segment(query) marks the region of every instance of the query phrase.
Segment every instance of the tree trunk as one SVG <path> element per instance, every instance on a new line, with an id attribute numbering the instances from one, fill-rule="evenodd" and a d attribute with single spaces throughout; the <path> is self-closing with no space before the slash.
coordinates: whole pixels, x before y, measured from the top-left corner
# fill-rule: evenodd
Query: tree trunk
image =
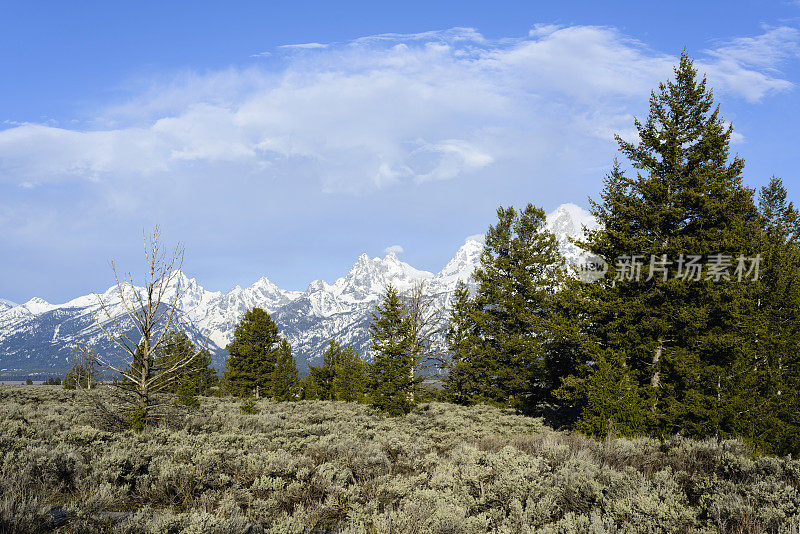
<path id="1" fill-rule="evenodd" d="M 653 374 L 651 378 L 651 386 L 654 388 L 658 388 L 660 385 L 660 374 L 658 370 L 658 365 L 663 352 L 663 346 L 664 342 L 663 337 L 658 337 L 658 344 L 656 348 L 653 356 L 652 363 L 654 370 Z"/>

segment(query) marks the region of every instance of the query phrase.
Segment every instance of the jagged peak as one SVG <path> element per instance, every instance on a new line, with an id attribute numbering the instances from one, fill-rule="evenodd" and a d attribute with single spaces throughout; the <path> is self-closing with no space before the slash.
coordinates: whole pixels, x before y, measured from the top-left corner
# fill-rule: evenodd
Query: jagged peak
<path id="1" fill-rule="evenodd" d="M 35 315 L 41 314 L 51 310 L 55 308 L 56 306 L 39 297 L 33 297 L 25 303 L 23 305 L 28 311 Z"/>
<path id="2" fill-rule="evenodd" d="M 553 211 L 547 215 L 547 228 L 554 232 L 567 234 L 572 237 L 575 237 L 582 232 L 583 227 L 593 228 L 597 228 L 597 223 L 594 217 L 585 209 L 573 203 L 566 203 L 559 206 Z"/>
<path id="3" fill-rule="evenodd" d="M 267 276 L 263 276 L 255 282 L 248 287 L 248 289 L 254 289 L 267 288 L 273 291 L 280 291 L 277 285 L 272 282 Z"/>
<path id="4" fill-rule="evenodd" d="M 306 294 L 321 291 L 327 290 L 330 286 L 324 281 L 320 279 L 318 279 L 309 283 L 305 292 Z"/>

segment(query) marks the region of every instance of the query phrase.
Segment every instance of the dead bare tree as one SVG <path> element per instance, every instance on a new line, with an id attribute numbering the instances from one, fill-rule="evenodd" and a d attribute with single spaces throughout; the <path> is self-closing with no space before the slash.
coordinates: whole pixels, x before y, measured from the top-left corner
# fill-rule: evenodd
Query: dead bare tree
<path id="1" fill-rule="evenodd" d="M 111 355 L 98 354 L 89 346 L 78 346 L 78 352 L 92 358 L 98 368 L 122 377 L 123 381 L 114 383 L 116 406 L 101 406 L 102 410 L 109 416 L 116 415 L 119 421 L 126 421 L 135 428 L 141 429 L 157 418 L 156 408 L 163 405 L 157 400 L 157 394 L 171 387 L 190 367 L 207 344 L 207 340 L 192 351 L 171 360 L 165 368 L 157 368 L 155 364 L 157 352 L 171 331 L 180 331 L 190 323 L 178 305 L 186 289 L 181 284 L 181 271 L 184 254 L 183 246 L 179 244 L 169 253 L 162 247 L 160 230 L 157 226 L 149 237 L 143 234 L 146 269 L 142 288 L 136 286 L 130 273 L 119 274 L 113 260 L 111 265 L 117 288 L 115 298 L 109 300 L 98 294 L 99 311 L 94 316 L 95 323 L 117 350 Z"/>
<path id="2" fill-rule="evenodd" d="M 90 391 L 92 384 L 96 377 L 96 353 L 93 351 L 89 351 L 88 354 L 84 352 L 78 352 L 75 358 L 79 376 L 76 385 L 81 390 L 84 386 L 84 380 L 85 382 L 85 388 Z"/>
<path id="3" fill-rule="evenodd" d="M 445 310 L 437 305 L 435 295 L 427 293 L 427 284 L 423 279 L 415 283 L 406 295 L 404 305 L 405 315 L 410 323 L 410 337 L 415 356 L 414 373 L 422 372 L 432 367 L 442 368 L 446 362 L 446 354 L 443 347 L 444 331 L 446 327 Z"/>

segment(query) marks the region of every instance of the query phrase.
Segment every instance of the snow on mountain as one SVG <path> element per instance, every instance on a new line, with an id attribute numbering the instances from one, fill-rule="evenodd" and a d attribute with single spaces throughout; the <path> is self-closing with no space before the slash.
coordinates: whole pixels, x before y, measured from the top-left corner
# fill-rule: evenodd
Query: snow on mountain
<path id="1" fill-rule="evenodd" d="M 34 297 L 22 305 L 29 312 L 34 315 L 40 315 L 57 307 L 40 298 Z"/>
<path id="2" fill-rule="evenodd" d="M 584 235 L 584 228 L 591 230 L 597 229 L 598 225 L 593 216 L 581 207 L 571 203 L 563 204 L 547 215 L 546 228 L 556 235 L 561 253 L 569 263 L 578 263 L 586 253 L 569 240 L 571 239 L 581 239 Z"/>
<path id="3" fill-rule="evenodd" d="M 458 250 L 454 256 L 440 272 L 435 275 L 430 284 L 434 291 L 440 292 L 454 289 L 457 282 L 461 280 L 465 282 L 469 280 L 483 250 L 483 241 L 474 236 L 466 240 L 464 244 Z"/>
<path id="4" fill-rule="evenodd" d="M 303 292 L 281 290 L 266 277 L 262 278 L 246 288 L 236 286 L 228 292 L 223 294 L 218 292 L 213 294 L 205 301 L 199 300 L 197 306 L 186 313 L 195 321 L 200 331 L 208 335 L 211 342 L 219 348 L 223 348 L 231 341 L 234 327 L 246 311 L 254 307 L 260 307 L 269 313 L 272 313 L 300 296 Z"/>
<path id="5" fill-rule="evenodd" d="M 246 311 L 257 306 L 269 312 L 291 344 L 301 370 L 309 364 L 318 362 L 330 338 L 351 344 L 368 357 L 369 342 L 368 327 L 371 315 L 387 284 L 392 284 L 404 293 L 419 281 L 424 281 L 429 294 L 434 295 L 437 306 L 446 307 L 458 281 L 468 282 L 483 250 L 482 236 L 474 236 L 467 239 L 441 271 L 435 274 L 414 268 L 391 253 L 382 258 L 362 254 L 344 276 L 330 283 L 320 280 L 312 281 L 304 291 L 281 290 L 265 276 L 246 288 L 237 286 L 226 292 L 207 291 L 194 279 L 177 272 L 172 289 L 182 288 L 180 308 L 191 321 L 190 333 L 198 341 L 208 338 L 218 369 L 223 365 L 224 348 L 231 340 L 235 325 Z M 22 305 L 4 306 L 0 300 L 0 367 L 26 369 L 63 368 L 69 365 L 69 345 L 79 343 L 97 344 L 98 350 L 113 350 L 95 322 L 95 316 L 105 322 L 98 298 L 102 300 L 113 317 L 124 317 L 125 310 L 115 286 L 98 295 L 86 295 L 56 306 L 36 297 Z M 555 233 L 562 251 L 568 261 L 578 261 L 582 252 L 568 239 L 582 237 L 582 227 L 597 228 L 594 219 L 583 209 L 573 204 L 564 204 L 547 216 L 547 228 Z"/>
<path id="6" fill-rule="evenodd" d="M 2 312 L 17 306 L 17 304 L 16 303 L 9 300 L 0 298 L 0 312 Z"/>

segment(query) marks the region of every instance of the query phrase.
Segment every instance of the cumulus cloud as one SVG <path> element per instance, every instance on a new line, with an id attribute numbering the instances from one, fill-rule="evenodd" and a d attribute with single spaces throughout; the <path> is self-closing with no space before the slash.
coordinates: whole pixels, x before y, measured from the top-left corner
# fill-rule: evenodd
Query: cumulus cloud
<path id="1" fill-rule="evenodd" d="M 302 182 L 321 190 L 361 194 L 377 188 L 459 179 L 499 167 L 541 169 L 545 161 L 576 161 L 610 140 L 615 132 L 629 133 L 633 110 L 640 111 L 651 88 L 670 74 L 677 57 L 659 52 L 609 26 L 537 26 L 525 37 L 489 40 L 473 29 L 461 28 L 410 35 L 390 34 L 371 36 L 344 43 L 308 43 L 283 46 L 259 58 L 256 65 L 203 74 L 181 73 L 143 88 L 131 100 L 100 111 L 80 128 L 28 123 L 7 125 L 0 133 L 0 184 L 29 187 L 75 183 L 92 184 L 111 195 L 127 190 L 129 203 L 136 204 L 140 182 L 191 184 L 193 180 L 248 180 L 248 184 Z M 780 64 L 797 55 L 800 36 L 794 27 L 767 28 L 762 35 L 720 42 L 697 60 L 716 90 L 754 102 L 793 86 L 779 71 Z"/>
<path id="2" fill-rule="evenodd" d="M 400 245 L 396 244 L 388 247 L 383 251 L 387 254 L 400 254 L 404 252 L 404 248 Z"/>

